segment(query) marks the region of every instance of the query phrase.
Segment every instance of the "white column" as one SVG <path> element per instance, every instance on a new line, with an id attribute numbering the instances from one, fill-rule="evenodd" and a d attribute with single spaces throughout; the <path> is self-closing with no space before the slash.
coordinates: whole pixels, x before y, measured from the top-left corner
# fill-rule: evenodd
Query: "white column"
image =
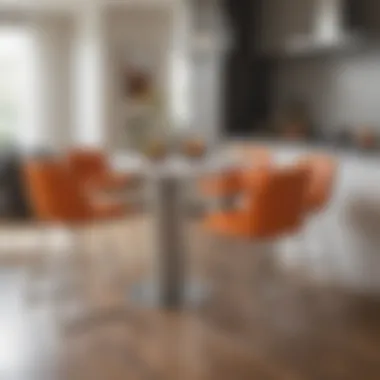
<path id="1" fill-rule="evenodd" d="M 173 29 L 172 33 L 173 37 L 171 53 L 170 76 L 171 88 L 169 105 L 172 123 L 174 124 L 174 128 L 185 130 L 190 128 L 192 123 L 192 114 L 191 99 L 190 95 L 191 71 L 190 63 L 191 59 L 190 50 L 190 40 L 191 34 L 190 21 L 190 8 L 185 2 L 181 1 L 176 6 L 174 10 L 173 23 Z"/>
<path id="2" fill-rule="evenodd" d="M 191 83 L 192 104 L 193 118 L 193 127 L 199 135 L 203 137 L 209 144 L 217 144 L 222 136 L 221 130 L 223 121 L 223 73 L 224 61 L 227 49 L 231 41 L 231 35 L 217 1 L 211 0 L 206 0 L 200 4 L 200 9 L 195 10 L 197 14 L 192 33 L 193 39 L 191 61 L 193 77 Z"/>
<path id="3" fill-rule="evenodd" d="M 74 82 L 75 84 L 75 94 L 74 94 L 76 117 L 75 128 L 73 132 L 73 139 L 76 144 L 92 146 L 104 146 L 106 143 L 106 109 L 107 105 L 106 90 L 106 49 L 105 16 L 101 8 L 91 6 L 83 10 L 79 15 L 77 22 L 77 32 L 75 40 L 74 62 L 75 68 Z"/>
<path id="4" fill-rule="evenodd" d="M 184 129 L 205 139 L 209 143 L 214 145 L 220 137 L 220 131 L 222 122 L 221 115 L 223 82 L 222 77 L 223 61 L 229 38 L 229 32 L 216 2 L 209 0 L 204 2 L 200 9 L 188 2 L 179 2 L 175 13 L 173 54 L 172 59 L 173 82 L 172 91 L 172 113 L 176 128 Z"/>

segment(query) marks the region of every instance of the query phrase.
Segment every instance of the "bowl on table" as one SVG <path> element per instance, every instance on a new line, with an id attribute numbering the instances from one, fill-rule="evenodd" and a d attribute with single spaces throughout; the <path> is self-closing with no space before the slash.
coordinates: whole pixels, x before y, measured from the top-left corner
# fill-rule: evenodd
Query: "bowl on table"
<path id="1" fill-rule="evenodd" d="M 145 156 L 149 159 L 153 161 L 162 161 L 167 157 L 169 153 L 169 149 L 167 145 L 163 142 L 159 141 L 154 141 L 150 143 L 149 143 L 145 150 Z"/>
<path id="2" fill-rule="evenodd" d="M 182 154 L 187 157 L 191 159 L 199 159 L 204 157 L 206 153 L 206 145 L 203 140 L 195 138 L 193 139 L 188 139 L 183 142 L 182 147 Z"/>
<path id="3" fill-rule="evenodd" d="M 357 144 L 358 147 L 363 150 L 372 150 L 376 148 L 378 144 L 376 133 L 375 133 L 373 128 L 368 126 L 361 126 L 357 131 L 355 136 Z"/>

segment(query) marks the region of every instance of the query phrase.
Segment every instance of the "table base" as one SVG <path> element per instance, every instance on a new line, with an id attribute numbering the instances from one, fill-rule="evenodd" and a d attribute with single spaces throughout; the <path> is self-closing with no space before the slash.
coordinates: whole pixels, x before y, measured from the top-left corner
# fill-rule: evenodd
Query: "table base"
<path id="1" fill-rule="evenodd" d="M 160 294 L 159 287 L 152 281 L 146 281 L 134 284 L 130 296 L 131 300 L 143 307 L 150 308 L 175 309 L 200 307 L 204 305 L 210 297 L 212 292 L 211 287 L 196 281 L 189 282 L 185 284 L 183 294 L 180 300 L 171 300 L 170 297 L 166 297 L 162 294 Z"/>

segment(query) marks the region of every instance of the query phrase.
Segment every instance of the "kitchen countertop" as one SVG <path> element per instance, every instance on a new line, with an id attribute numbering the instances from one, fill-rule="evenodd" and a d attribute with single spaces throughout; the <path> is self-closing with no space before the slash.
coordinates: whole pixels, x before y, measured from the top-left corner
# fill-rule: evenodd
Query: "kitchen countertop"
<path id="1" fill-rule="evenodd" d="M 372 149 L 363 149 L 353 145 L 338 144 L 330 141 L 326 141 L 315 139 L 315 140 L 291 141 L 278 138 L 259 137 L 251 136 L 249 137 L 233 137 L 224 139 L 224 143 L 229 144 L 255 144 L 262 145 L 260 144 L 269 145 L 275 147 L 285 147 L 303 150 L 321 150 L 325 152 L 327 151 L 332 154 L 339 154 L 337 155 L 345 154 L 371 158 L 372 157 L 380 157 L 380 147 Z"/>

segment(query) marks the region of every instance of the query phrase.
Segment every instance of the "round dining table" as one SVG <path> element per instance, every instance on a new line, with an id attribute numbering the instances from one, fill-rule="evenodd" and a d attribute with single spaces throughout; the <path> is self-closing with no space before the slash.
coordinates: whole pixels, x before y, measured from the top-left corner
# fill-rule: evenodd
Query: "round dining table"
<path id="1" fill-rule="evenodd" d="M 144 306 L 149 306 L 167 309 L 180 308 L 187 306 L 199 305 L 206 299 L 211 289 L 199 281 L 192 280 L 188 270 L 188 251 L 185 241 L 185 214 L 192 197 L 196 196 L 195 185 L 197 180 L 205 176 L 213 174 L 222 174 L 238 164 L 226 156 L 215 154 L 209 154 L 203 158 L 193 159 L 173 155 L 156 162 L 138 155 L 122 154 L 115 157 L 114 164 L 115 169 L 122 171 L 134 172 L 142 177 L 151 195 L 154 217 L 155 240 L 152 245 L 155 251 L 153 256 L 155 261 L 154 270 L 150 278 L 135 284 L 131 290 L 132 299 Z"/>

